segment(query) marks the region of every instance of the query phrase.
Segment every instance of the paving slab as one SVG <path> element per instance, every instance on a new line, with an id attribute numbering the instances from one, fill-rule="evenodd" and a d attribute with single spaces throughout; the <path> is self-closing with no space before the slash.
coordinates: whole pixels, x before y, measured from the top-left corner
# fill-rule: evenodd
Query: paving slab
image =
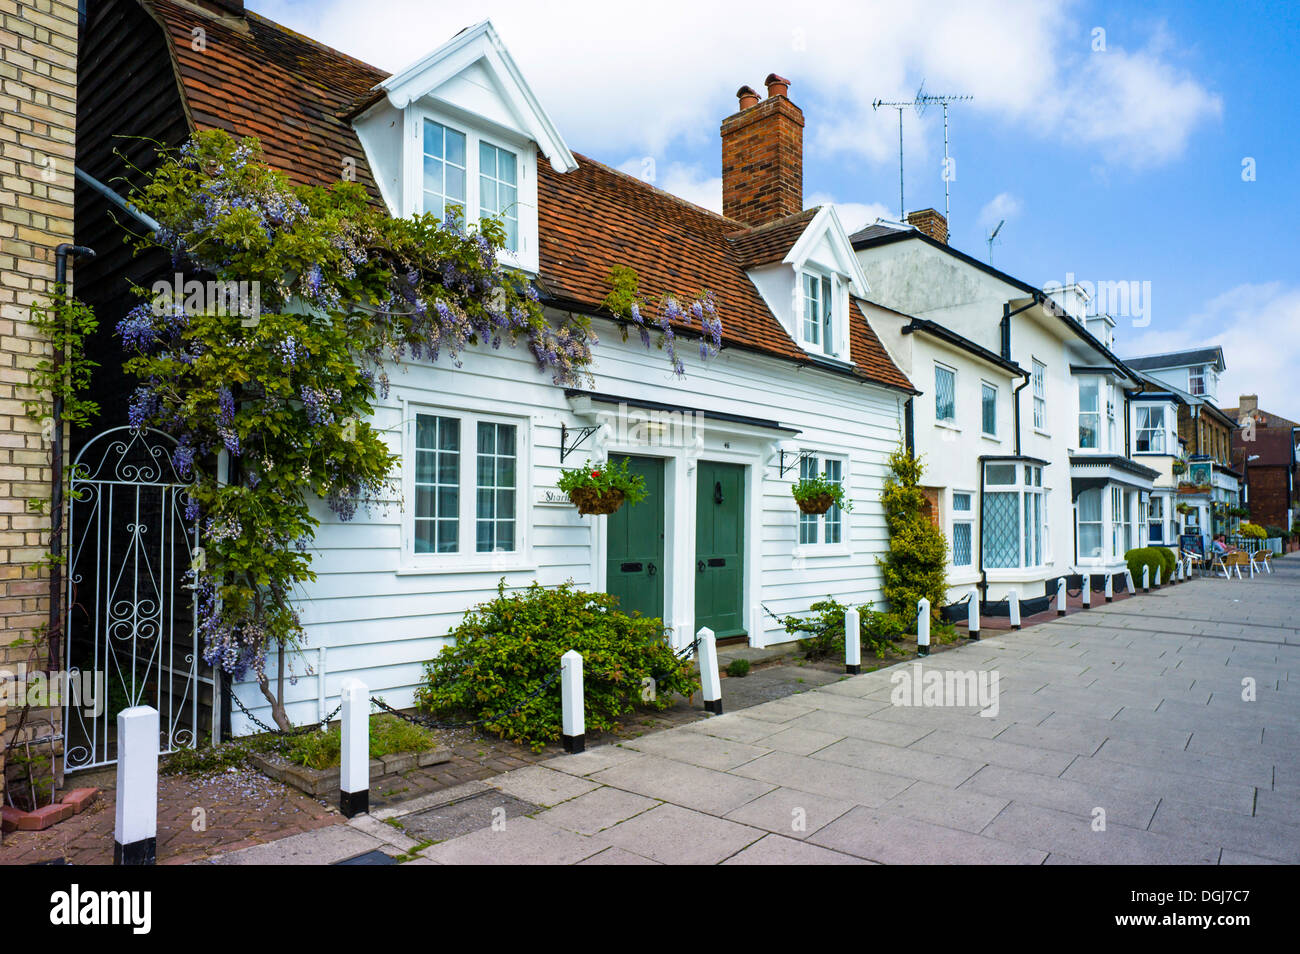
<path id="1" fill-rule="evenodd" d="M 663 864 L 718 864 L 764 836 L 767 832 L 711 815 L 669 804 L 665 804 L 621 823 L 601 833 L 598 840 L 629 850 Z"/>
<path id="2" fill-rule="evenodd" d="M 556 806 L 535 816 L 538 820 L 585 835 L 593 835 L 661 804 L 657 800 L 606 786 L 601 787 Z"/>
<path id="3" fill-rule="evenodd" d="M 860 865 L 871 863 L 863 859 L 774 834 L 770 834 L 723 861 L 724 865 Z"/>
<path id="4" fill-rule="evenodd" d="M 592 780 L 634 793 L 720 816 L 772 790 L 776 785 L 751 777 L 738 777 L 746 767 L 757 764 L 761 759 L 748 763 L 731 773 L 718 772 L 685 763 L 650 755 L 643 756 L 591 775 Z"/>
<path id="5" fill-rule="evenodd" d="M 524 816 L 507 819 L 495 828 L 483 828 L 426 849 L 420 854 L 440 864 L 515 865 L 538 864 L 573 864 L 593 855 L 609 846 L 590 837 L 572 832 Z"/>
<path id="6" fill-rule="evenodd" d="M 734 774 L 771 783 L 772 787 L 792 782 L 804 790 L 832 798 L 850 801 L 857 805 L 879 806 L 907 787 L 914 779 L 824 760 L 778 752 L 774 752 L 734 770 Z"/>
<path id="7" fill-rule="evenodd" d="M 855 807 L 855 802 L 825 796 L 782 786 L 728 813 L 725 818 L 801 841 Z"/>
<path id="8" fill-rule="evenodd" d="M 1120 825 L 1107 816 L 1105 830 L 1096 830 L 1093 821 L 1039 806 L 1014 803 L 1009 806 L 985 829 L 984 834 L 1000 841 L 1049 853 L 1060 852 L 1087 862 L 1107 864 L 1218 864 L 1220 847 Z"/>
<path id="9" fill-rule="evenodd" d="M 593 782 L 539 765 L 522 768 L 487 780 L 490 786 L 523 801 L 546 807 L 558 804 L 583 794 L 597 787 Z"/>
<path id="10" fill-rule="evenodd" d="M 1047 852 L 901 816 L 895 813 L 859 806 L 808 838 L 810 842 L 865 859 L 887 864 L 1039 864 L 1046 858 Z"/>

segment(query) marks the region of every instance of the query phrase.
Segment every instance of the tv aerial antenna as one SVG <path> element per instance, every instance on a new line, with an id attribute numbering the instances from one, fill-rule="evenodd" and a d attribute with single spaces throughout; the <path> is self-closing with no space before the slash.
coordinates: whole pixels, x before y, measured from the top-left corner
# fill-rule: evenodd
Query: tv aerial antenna
<path id="1" fill-rule="evenodd" d="M 921 108 L 920 98 L 923 94 L 924 82 L 923 81 L 912 101 L 894 101 L 874 100 L 872 104 L 873 111 L 882 107 L 895 108 L 898 112 L 899 134 L 899 175 L 900 205 L 899 222 L 905 221 L 904 184 L 903 112 L 906 108 L 911 107 L 917 110 L 919 115 Z"/>
<path id="2" fill-rule="evenodd" d="M 952 164 L 949 152 L 949 137 L 948 108 L 951 103 L 973 100 L 974 96 L 945 94 L 941 95 L 925 94 L 919 89 L 916 99 L 918 106 L 918 115 L 922 115 L 926 107 L 933 103 L 941 104 L 943 115 L 944 145 L 944 157 L 943 174 L 945 193 L 945 217 L 948 222 L 949 233 L 951 234 L 950 193 L 950 183 L 954 177 Z"/>
<path id="3" fill-rule="evenodd" d="M 986 240 L 988 247 L 988 263 L 992 265 L 992 251 L 994 244 L 1001 244 L 995 242 L 997 236 L 1005 223 L 1003 218 L 997 225 L 988 236 Z"/>

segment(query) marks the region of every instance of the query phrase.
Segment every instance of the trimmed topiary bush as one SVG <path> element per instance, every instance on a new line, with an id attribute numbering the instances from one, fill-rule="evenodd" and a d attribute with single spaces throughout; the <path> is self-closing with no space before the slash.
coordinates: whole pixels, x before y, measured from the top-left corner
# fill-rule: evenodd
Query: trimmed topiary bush
<path id="1" fill-rule="evenodd" d="M 1149 567 L 1149 582 L 1153 587 L 1155 583 L 1157 570 L 1160 570 L 1162 583 L 1168 580 L 1168 572 L 1165 568 L 1165 563 L 1160 551 L 1166 550 L 1162 547 L 1142 547 L 1131 549 L 1125 553 L 1125 561 L 1132 576 L 1135 588 L 1140 590 L 1142 585 L 1142 569 L 1144 565 Z"/>
<path id="2" fill-rule="evenodd" d="M 929 600 L 933 622 L 937 623 L 948 589 L 946 575 L 948 552 L 947 539 L 926 514 L 927 500 L 919 485 L 924 469 L 920 460 L 901 446 L 889 457 L 890 472 L 885 481 L 881 501 L 890 538 L 887 556 L 876 559 L 881 568 L 883 595 L 890 611 L 901 619 L 905 631 L 914 632 L 917 626 L 917 603 L 923 597 Z"/>
<path id="3" fill-rule="evenodd" d="M 534 582 L 524 591 L 507 593 L 502 580 L 496 599 L 473 608 L 449 635 L 456 641 L 425 665 L 425 684 L 416 691 L 416 706 L 425 712 L 470 719 L 485 718 L 484 729 L 538 750 L 561 738 L 561 700 L 558 680 L 537 691 L 558 673 L 561 655 L 572 648 L 582 654 L 586 727 L 590 732 L 616 729 L 619 717 L 631 711 L 638 702 L 657 709 L 665 708 L 676 693 L 688 697 L 700 689 L 693 655 L 680 659 L 667 642 L 662 620 L 620 613 L 616 596 L 578 591 L 571 582 L 550 590 Z"/>

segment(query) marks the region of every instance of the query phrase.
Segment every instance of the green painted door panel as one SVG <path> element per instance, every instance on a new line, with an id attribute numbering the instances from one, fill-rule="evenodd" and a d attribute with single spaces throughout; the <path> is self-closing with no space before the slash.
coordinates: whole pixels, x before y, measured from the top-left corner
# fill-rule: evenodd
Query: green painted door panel
<path id="1" fill-rule="evenodd" d="M 643 616 L 662 618 L 664 606 L 664 467 L 661 458 L 627 457 L 629 473 L 642 476 L 646 483 L 647 497 L 636 505 L 625 504 L 615 513 L 607 517 L 607 546 L 606 591 L 618 597 L 624 612 L 640 612 Z"/>
<path id="2" fill-rule="evenodd" d="M 695 627 L 709 626 L 718 638 L 745 635 L 742 611 L 744 568 L 744 468 L 740 465 L 701 461 L 697 471 Z"/>

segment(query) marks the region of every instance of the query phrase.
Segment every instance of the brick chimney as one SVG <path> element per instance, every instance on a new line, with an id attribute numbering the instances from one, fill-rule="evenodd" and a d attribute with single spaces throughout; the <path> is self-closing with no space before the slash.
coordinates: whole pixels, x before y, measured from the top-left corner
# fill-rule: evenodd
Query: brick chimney
<path id="1" fill-rule="evenodd" d="M 919 231 L 944 244 L 948 244 L 948 225 L 945 217 L 932 208 L 907 213 L 906 221 Z"/>
<path id="2" fill-rule="evenodd" d="M 799 212 L 803 209 L 802 166 L 802 147 L 803 113 L 787 98 L 790 81 L 773 73 L 766 78 L 767 98 L 760 101 L 756 92 L 746 85 L 738 91 L 739 110 L 723 121 L 721 127 L 722 151 L 723 214 L 751 226 L 761 225 Z"/>

